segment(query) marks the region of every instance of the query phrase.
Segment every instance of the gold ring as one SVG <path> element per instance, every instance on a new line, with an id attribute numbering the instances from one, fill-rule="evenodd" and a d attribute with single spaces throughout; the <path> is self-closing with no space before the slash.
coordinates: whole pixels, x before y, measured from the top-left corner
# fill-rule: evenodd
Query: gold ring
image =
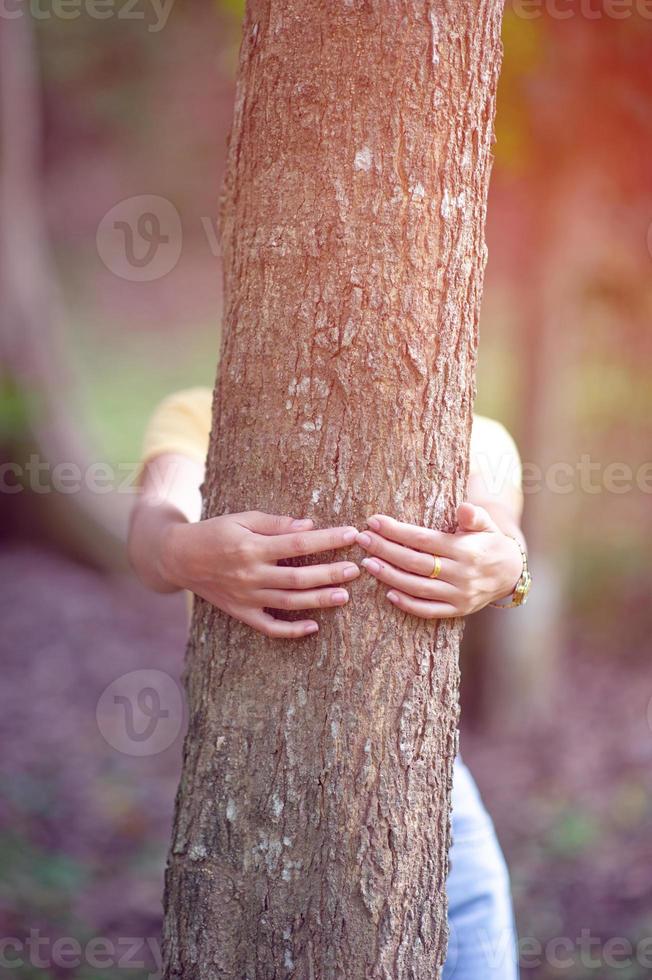
<path id="1" fill-rule="evenodd" d="M 441 572 L 442 566 L 441 558 L 439 556 L 433 555 L 434 563 L 434 567 L 432 572 L 429 577 L 432 579 L 438 578 Z"/>

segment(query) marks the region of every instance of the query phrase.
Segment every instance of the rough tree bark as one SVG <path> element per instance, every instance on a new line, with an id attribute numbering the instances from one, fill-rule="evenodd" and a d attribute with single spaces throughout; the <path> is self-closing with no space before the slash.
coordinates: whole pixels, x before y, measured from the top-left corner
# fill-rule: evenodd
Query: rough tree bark
<path id="1" fill-rule="evenodd" d="M 406 520 L 449 530 L 465 491 L 475 377 L 478 317 L 485 261 L 484 228 L 500 45 L 501 0 L 350 0 L 338 4 L 305 0 L 250 0 L 247 8 L 222 208 L 225 291 L 225 330 L 205 488 L 205 516 L 252 509 L 314 517 L 319 525 L 362 524 L 371 512 L 387 512 Z M 452 768 L 457 745 L 459 621 L 429 623 L 405 617 L 384 599 L 384 590 L 367 576 L 353 585 L 350 607 L 322 615 L 319 635 L 299 642 L 270 641 L 197 601 L 186 668 L 190 720 L 167 877 L 165 941 L 166 975 L 171 978 L 437 978 L 447 947 L 445 894 Z"/>

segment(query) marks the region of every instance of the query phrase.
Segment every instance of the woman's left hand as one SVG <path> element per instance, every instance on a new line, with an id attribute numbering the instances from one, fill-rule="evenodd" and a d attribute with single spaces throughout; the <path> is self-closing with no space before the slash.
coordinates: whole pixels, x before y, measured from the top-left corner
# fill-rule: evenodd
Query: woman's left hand
<path id="1" fill-rule="evenodd" d="M 454 534 L 400 522 L 386 515 L 376 515 L 368 519 L 368 529 L 358 535 L 357 541 L 369 555 L 362 563 L 363 567 L 376 578 L 390 587 L 386 597 L 403 611 L 424 619 L 447 618 L 468 615 L 481 609 L 490 603 L 511 594 L 522 572 L 522 556 L 517 542 L 502 531 L 484 508 L 470 503 L 464 503 L 457 508 L 458 529 Z M 441 571 L 437 578 L 430 578 L 435 566 L 435 555 L 441 559 Z"/>

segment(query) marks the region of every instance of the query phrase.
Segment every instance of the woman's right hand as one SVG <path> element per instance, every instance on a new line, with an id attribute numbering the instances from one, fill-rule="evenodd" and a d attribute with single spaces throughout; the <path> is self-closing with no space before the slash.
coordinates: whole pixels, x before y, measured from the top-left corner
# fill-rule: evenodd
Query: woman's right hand
<path id="1" fill-rule="evenodd" d="M 355 527 L 341 527 L 315 530 L 312 520 L 300 520 L 254 511 L 227 515 L 198 522 L 170 521 L 164 534 L 159 560 L 158 573 L 170 586 L 190 590 L 235 618 L 267 636 L 278 638 L 299 638 L 318 631 L 318 623 L 309 619 L 291 622 L 277 619 L 265 609 L 290 611 L 341 606 L 349 601 L 349 593 L 338 585 L 360 576 L 358 564 L 348 561 L 292 567 L 278 565 L 277 561 L 350 547 L 358 533 Z"/>

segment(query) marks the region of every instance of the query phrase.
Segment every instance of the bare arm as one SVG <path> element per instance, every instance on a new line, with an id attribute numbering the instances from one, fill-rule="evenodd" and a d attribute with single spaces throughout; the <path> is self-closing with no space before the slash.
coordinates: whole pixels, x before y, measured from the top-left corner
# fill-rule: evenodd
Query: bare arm
<path id="1" fill-rule="evenodd" d="M 143 583 L 156 592 L 172 592 L 181 590 L 173 571 L 174 549 L 170 547 L 172 529 L 178 525 L 198 521 L 201 513 L 201 498 L 200 489 L 204 474 L 204 467 L 195 460 L 179 454 L 165 454 L 151 459 L 144 467 L 139 498 L 132 512 L 128 540 L 128 552 L 132 566 Z"/>

